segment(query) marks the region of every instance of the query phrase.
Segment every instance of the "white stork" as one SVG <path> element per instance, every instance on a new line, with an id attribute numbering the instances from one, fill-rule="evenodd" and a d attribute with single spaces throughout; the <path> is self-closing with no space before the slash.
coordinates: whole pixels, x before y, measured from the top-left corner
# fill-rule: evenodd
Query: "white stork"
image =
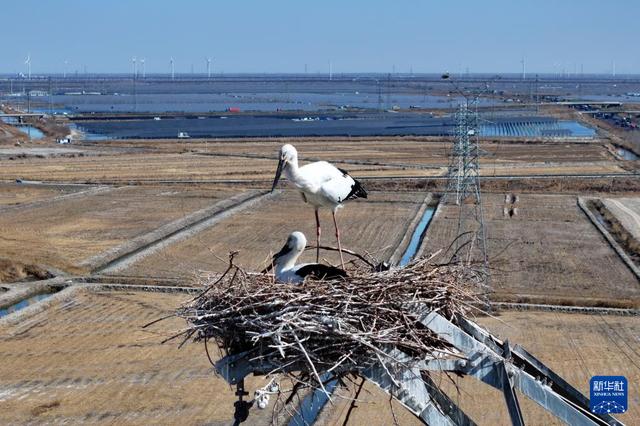
<path id="1" fill-rule="evenodd" d="M 307 242 L 306 238 L 303 233 L 297 231 L 290 234 L 284 246 L 273 258 L 273 264 L 275 268 L 275 277 L 278 282 L 295 284 L 302 283 L 306 277 L 317 279 L 336 279 L 348 276 L 342 269 L 327 265 L 316 263 L 311 263 L 296 265 L 295 262 L 305 249 Z"/>
<path id="2" fill-rule="evenodd" d="M 278 165 L 272 188 L 272 193 L 275 188 L 283 171 L 288 180 L 299 190 L 304 201 L 314 207 L 316 223 L 316 240 L 317 246 L 316 261 L 319 261 L 319 250 L 321 230 L 318 211 L 319 207 L 331 207 L 342 267 L 344 268 L 344 263 L 340 239 L 340 235 L 336 219 L 336 212 L 345 201 L 358 198 L 367 198 L 367 193 L 360 183 L 349 175 L 345 170 L 340 169 L 325 161 L 315 162 L 299 167 L 297 150 L 291 144 L 285 144 L 280 148 Z"/>

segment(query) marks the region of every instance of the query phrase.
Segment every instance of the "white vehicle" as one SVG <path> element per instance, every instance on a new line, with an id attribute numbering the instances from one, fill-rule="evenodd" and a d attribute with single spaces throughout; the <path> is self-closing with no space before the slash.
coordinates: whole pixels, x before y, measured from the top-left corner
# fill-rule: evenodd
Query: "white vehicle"
<path id="1" fill-rule="evenodd" d="M 177 137 L 180 139 L 185 139 L 190 138 L 189 134 L 186 132 L 179 132 Z"/>

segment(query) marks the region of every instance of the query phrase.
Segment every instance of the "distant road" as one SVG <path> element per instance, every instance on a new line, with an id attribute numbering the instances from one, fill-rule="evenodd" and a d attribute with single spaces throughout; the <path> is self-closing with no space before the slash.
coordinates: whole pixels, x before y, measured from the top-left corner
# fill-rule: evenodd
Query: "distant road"
<path id="1" fill-rule="evenodd" d="M 11 118 L 30 117 L 42 117 L 46 115 L 48 115 L 44 113 L 0 113 L 0 119 L 3 118 Z"/>

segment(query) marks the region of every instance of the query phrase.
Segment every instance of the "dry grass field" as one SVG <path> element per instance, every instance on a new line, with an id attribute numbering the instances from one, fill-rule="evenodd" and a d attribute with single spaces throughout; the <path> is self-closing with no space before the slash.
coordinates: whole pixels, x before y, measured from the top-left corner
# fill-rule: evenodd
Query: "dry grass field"
<path id="1" fill-rule="evenodd" d="M 70 182 L 125 183 L 133 181 L 174 180 L 194 180 L 269 181 L 273 176 L 278 148 L 282 143 L 292 141 L 279 139 L 250 139 L 245 141 L 231 140 L 193 141 L 182 143 L 155 141 L 120 141 L 102 142 L 98 145 L 76 147 L 88 151 L 85 156 L 59 157 L 54 156 L 0 159 L 0 181 L 11 181 L 18 178 L 56 182 Z M 333 161 L 357 176 L 387 177 L 398 176 L 428 177 L 445 174 L 451 143 L 435 140 L 393 138 L 383 139 L 336 139 L 303 139 L 295 142 L 302 162 L 320 159 Z M 484 153 L 481 159 L 482 174 L 489 176 L 498 175 L 546 174 L 621 173 L 625 172 L 620 163 L 602 143 L 581 144 L 539 144 L 486 142 L 482 146 Z"/>
<path id="2" fill-rule="evenodd" d="M 70 186 L 40 185 L 30 185 L 11 183 L 0 183 L 0 209 L 7 206 L 12 206 L 50 199 L 87 190 L 87 187 Z"/>
<path id="3" fill-rule="evenodd" d="M 182 326 L 179 320 L 168 320 L 151 329 L 142 329 L 143 325 L 164 315 L 190 297 L 183 294 L 179 295 L 117 291 L 101 293 L 82 291 L 72 299 L 62 302 L 18 325 L 0 327 L 0 424 L 119 424 L 138 425 L 161 424 L 194 424 L 232 425 L 235 396 L 224 380 L 215 376 L 201 345 L 189 344 L 178 350 L 177 342 L 159 343 Z M 269 410 L 252 410 L 249 425 L 264 425 L 270 417 Z M 247 387 L 251 390 L 264 385 L 262 378 L 248 378 Z"/>
<path id="4" fill-rule="evenodd" d="M 111 147 L 120 150 L 133 148 L 148 152 L 183 152 L 189 150 L 206 153 L 225 155 L 248 155 L 275 158 L 279 147 L 285 143 L 293 143 L 299 151 L 301 160 L 310 159 L 365 161 L 423 166 L 439 166 L 447 164 L 452 143 L 441 138 L 425 137 L 387 137 L 345 138 L 339 137 L 319 138 L 259 138 L 192 140 L 186 143 L 173 140 L 154 141 L 134 140 L 117 140 L 101 142 L 103 148 Z M 564 143 L 560 142 L 534 143 L 485 141 L 480 144 L 485 153 L 482 158 L 483 162 L 503 161 L 523 164 L 531 161 L 564 163 L 565 162 L 594 162 L 615 160 L 604 144 L 597 141 L 590 143 Z"/>
<path id="5" fill-rule="evenodd" d="M 19 178 L 52 182 L 78 182 L 82 183 L 103 182 L 113 182 L 125 184 L 131 181 L 177 180 L 198 181 L 223 180 L 253 181 L 257 180 L 268 181 L 272 179 L 277 165 L 277 159 L 247 158 L 240 156 L 228 157 L 194 154 L 196 153 L 170 154 L 144 153 L 132 154 L 118 153 L 114 155 L 89 156 L 70 158 L 28 158 L 9 161 L 0 161 L 0 180 L 10 181 Z M 344 164 L 340 166 L 346 168 L 356 176 L 429 176 L 441 174 L 443 170 L 437 169 L 422 170 L 410 169 L 404 170 L 400 167 L 376 165 Z"/>
<path id="6" fill-rule="evenodd" d="M 490 261 L 494 270 L 492 274 L 493 297 L 497 300 L 520 301 L 585 305 L 632 306 L 637 307 L 640 303 L 640 283 L 577 205 L 576 197 L 559 195 L 517 194 L 517 202 L 505 202 L 505 194 L 484 194 L 484 206 Z M 425 241 L 426 250 L 439 248 L 452 240 L 457 228 L 457 207 L 452 205 L 441 205 L 428 230 Z"/>
<path id="7" fill-rule="evenodd" d="M 141 187 L 123 187 L 83 196 L 43 203 L 32 208 L 6 211 L 0 217 L 0 252 L 4 257 L 16 259 L 28 263 L 45 265 L 71 272 L 82 272 L 78 266 L 83 260 L 167 223 L 210 205 L 230 195 L 228 190 L 209 187 L 145 186 Z"/>
<path id="8" fill-rule="evenodd" d="M 534 175 L 542 175 L 565 174 L 573 175 L 592 174 L 611 174 L 626 173 L 626 170 L 616 163 L 611 161 L 604 161 L 577 163 L 571 162 L 563 163 L 562 162 L 530 162 L 502 164 L 498 162 L 481 164 L 481 176 L 511 176 Z"/>
<path id="9" fill-rule="evenodd" d="M 242 211 L 187 239 L 180 241 L 146 257 L 117 274 L 144 276 L 192 277 L 199 271 L 224 271 L 228 263 L 228 252 L 238 250 L 236 262 L 249 270 L 260 270 L 268 265 L 271 255 L 279 251 L 289 234 L 297 229 L 307 236 L 308 244 L 315 245 L 315 222 L 313 210 L 301 200 L 300 196 L 292 188 L 286 188 L 282 193 L 262 202 L 253 208 Z M 368 252 L 380 260 L 387 260 L 397 247 L 425 197 L 424 193 L 395 193 L 375 192 L 370 194 L 368 199 L 351 202 L 337 214 L 343 246 L 361 253 Z M 336 246 L 333 223 L 330 212 L 321 209 L 322 244 Z M 321 256 L 334 264 L 339 263 L 339 257 L 334 252 L 321 252 Z M 315 251 L 309 249 L 299 261 L 315 261 Z"/>

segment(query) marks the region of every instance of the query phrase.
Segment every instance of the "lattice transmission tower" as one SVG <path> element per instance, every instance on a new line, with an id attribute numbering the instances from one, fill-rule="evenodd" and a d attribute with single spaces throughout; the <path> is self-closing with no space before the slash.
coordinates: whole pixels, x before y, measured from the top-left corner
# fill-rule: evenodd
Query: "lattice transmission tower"
<path id="1" fill-rule="evenodd" d="M 469 101 L 465 101 L 459 107 L 455 115 L 456 125 L 454 145 L 451 151 L 446 190 L 442 200 L 445 205 L 450 205 L 454 204 L 458 206 L 458 220 L 456 238 L 452 245 L 453 260 L 470 264 L 479 265 L 484 277 L 484 283 L 488 284 L 489 274 L 485 224 L 484 219 L 479 177 L 479 159 L 480 155 L 479 140 L 479 122 L 477 109 L 471 109 Z"/>

